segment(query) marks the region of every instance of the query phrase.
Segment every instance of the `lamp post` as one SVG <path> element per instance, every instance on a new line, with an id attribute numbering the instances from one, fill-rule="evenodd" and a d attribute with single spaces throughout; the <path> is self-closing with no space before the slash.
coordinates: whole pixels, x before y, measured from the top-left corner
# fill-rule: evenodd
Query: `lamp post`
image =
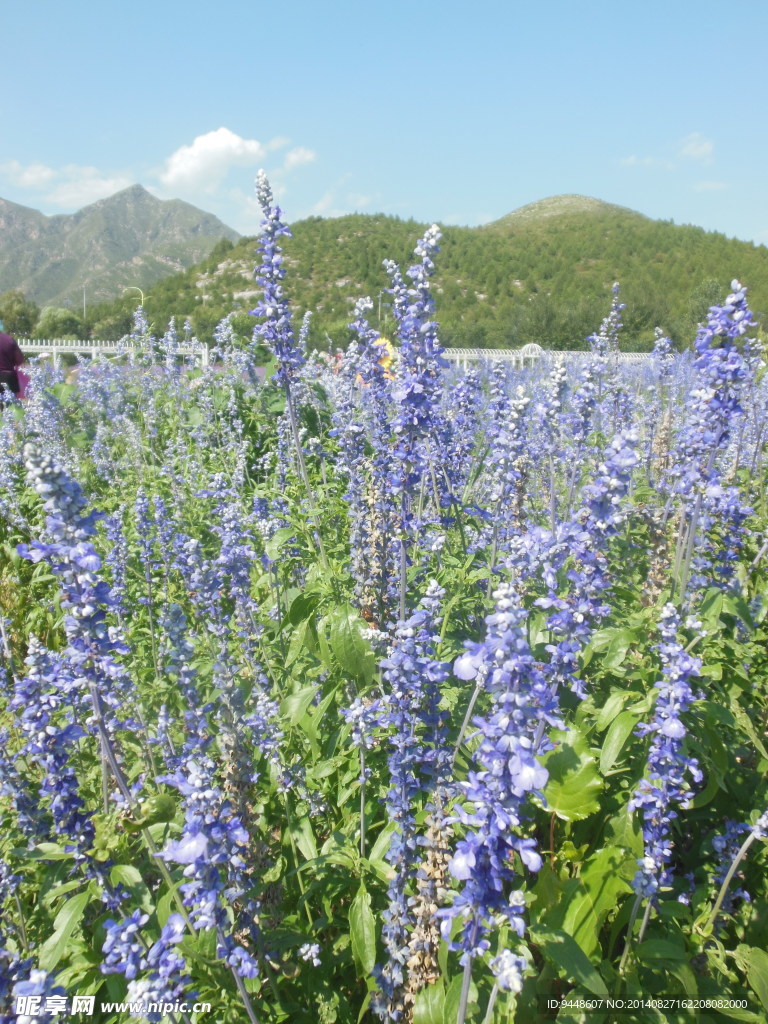
<path id="1" fill-rule="evenodd" d="M 141 297 L 141 303 L 142 309 L 144 306 L 144 294 L 142 290 L 137 286 L 130 286 L 124 289 L 123 295 L 126 291 L 133 290 L 138 291 Z"/>

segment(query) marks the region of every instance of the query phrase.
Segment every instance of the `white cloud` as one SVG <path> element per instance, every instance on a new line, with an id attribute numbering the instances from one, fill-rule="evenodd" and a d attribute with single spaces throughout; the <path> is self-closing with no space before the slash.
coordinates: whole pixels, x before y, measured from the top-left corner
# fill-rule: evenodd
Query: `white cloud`
<path id="1" fill-rule="evenodd" d="M 45 194 L 46 201 L 62 208 L 80 208 L 112 195 L 134 184 L 133 178 L 121 173 L 113 176 L 105 176 L 96 167 L 83 167 L 75 165 L 67 165 L 58 174 L 59 182 Z"/>
<path id="2" fill-rule="evenodd" d="M 719 191 L 726 190 L 729 186 L 725 182 L 711 180 L 709 181 L 702 181 L 694 183 L 692 187 L 696 191 L 702 192 L 715 191 Z"/>
<path id="3" fill-rule="evenodd" d="M 714 143 L 698 132 L 693 132 L 681 140 L 678 151 L 678 156 L 706 164 L 711 163 L 714 153 Z"/>
<path id="4" fill-rule="evenodd" d="M 336 197 L 333 191 L 328 191 L 311 207 L 311 214 L 316 216 L 331 217 L 342 216 L 346 211 L 336 207 Z"/>
<path id="5" fill-rule="evenodd" d="M 37 163 L 24 166 L 19 161 L 13 160 L 0 165 L 0 173 L 12 186 L 36 193 L 34 200 L 48 207 L 59 208 L 63 210 L 76 209 L 107 197 L 133 184 L 133 179 L 126 174 L 120 173 L 112 175 L 105 174 L 95 167 L 72 164 L 56 169 Z"/>
<path id="6" fill-rule="evenodd" d="M 182 198 L 203 209 L 210 209 L 228 223 L 244 218 L 246 225 L 238 224 L 239 230 L 257 228 L 262 218 L 253 191 L 246 195 L 248 184 L 253 184 L 256 170 L 262 166 L 272 166 L 270 177 L 276 200 L 285 192 L 285 180 L 298 170 L 316 160 L 316 151 L 304 146 L 291 146 L 290 139 L 284 136 L 276 136 L 265 142 L 241 137 L 225 126 L 199 135 L 153 166 L 143 165 L 109 168 L 73 164 L 48 166 L 40 162 L 23 163 L 16 159 L 0 161 L 0 194 L 48 213 L 68 213 L 114 194 L 136 183 L 143 183 L 150 193 L 160 199 Z M 244 179 L 246 189 L 239 188 Z"/>
<path id="7" fill-rule="evenodd" d="M 239 188 L 232 188 L 226 192 L 227 203 L 232 213 L 229 221 L 222 214 L 224 221 L 237 227 L 237 230 L 244 234 L 257 234 L 263 221 L 263 212 L 254 193 L 247 193 Z M 274 200 L 282 207 L 282 198 L 286 191 L 283 185 L 276 183 L 270 175 L 270 182 Z M 289 221 L 295 219 L 292 212 L 288 216 Z M 287 215 L 283 210 L 284 219 Z"/>
<path id="8" fill-rule="evenodd" d="M 296 167 L 313 162 L 316 158 L 316 153 L 311 149 L 304 147 L 296 147 L 288 152 L 285 157 L 283 168 L 286 172 Z"/>
<path id="9" fill-rule="evenodd" d="M 618 159 L 619 166 L 674 171 L 678 169 L 681 161 L 692 161 L 705 165 L 712 164 L 714 155 L 714 142 L 698 132 L 693 132 L 681 139 L 674 147 L 674 157 L 666 156 L 648 155 L 640 156 L 635 154 Z M 671 151 L 673 147 L 668 146 L 666 150 Z"/>
<path id="10" fill-rule="evenodd" d="M 56 177 L 57 172 L 53 169 L 38 163 L 25 166 L 16 160 L 12 160 L 0 165 L 0 172 L 13 186 L 36 189 L 46 184 Z"/>
<path id="11" fill-rule="evenodd" d="M 343 188 L 348 176 L 344 176 L 336 185 L 328 190 L 314 203 L 309 211 L 309 215 L 326 217 L 330 218 L 343 216 L 358 211 L 371 204 L 374 200 L 370 197 L 360 193 L 348 192 Z"/>
<path id="12" fill-rule="evenodd" d="M 285 144 L 285 140 L 279 139 L 265 145 L 256 140 L 243 138 L 225 127 L 214 130 L 196 137 L 191 144 L 182 146 L 169 156 L 159 176 L 160 181 L 168 188 L 197 188 L 210 191 L 222 180 L 232 166 L 257 167 L 263 162 L 268 150 Z"/>
<path id="13" fill-rule="evenodd" d="M 240 230 L 247 234 L 258 232 L 263 217 L 263 213 L 257 200 L 254 196 L 250 196 L 239 190 L 232 190 L 229 196 L 231 203 L 238 212 Z"/>
<path id="14" fill-rule="evenodd" d="M 634 167 L 659 168 L 667 170 L 673 170 L 675 165 L 672 161 L 652 156 L 646 156 L 640 157 L 636 155 L 632 155 L 620 159 L 619 164 L 623 166 Z"/>

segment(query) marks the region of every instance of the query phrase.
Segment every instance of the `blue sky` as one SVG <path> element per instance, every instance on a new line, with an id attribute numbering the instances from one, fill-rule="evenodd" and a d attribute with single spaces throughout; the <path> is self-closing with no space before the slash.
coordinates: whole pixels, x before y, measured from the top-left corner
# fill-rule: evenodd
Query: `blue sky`
<path id="1" fill-rule="evenodd" d="M 255 234 L 259 220 L 252 189 L 256 171 L 264 166 L 289 220 L 353 212 L 382 212 L 429 222 L 476 225 L 491 221 L 526 203 L 561 193 L 580 193 L 629 207 L 650 216 L 691 224 L 768 245 L 768 81 L 761 58 L 768 38 L 768 5 L 762 0 L 645 0 L 633 3 L 572 0 L 389 1 L 221 0 L 134 0 L 129 4 L 105 0 L 39 0 L 34 4 L 3 5 L 3 88 L 0 94 L 0 197 L 49 213 L 69 213 L 138 181 L 160 198 L 180 198 L 212 212 L 241 233 Z"/>

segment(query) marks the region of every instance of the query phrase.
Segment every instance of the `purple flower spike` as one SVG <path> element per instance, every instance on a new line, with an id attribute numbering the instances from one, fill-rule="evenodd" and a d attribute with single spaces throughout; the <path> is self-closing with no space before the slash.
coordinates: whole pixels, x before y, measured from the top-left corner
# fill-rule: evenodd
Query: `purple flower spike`
<path id="1" fill-rule="evenodd" d="M 690 681 L 699 675 L 701 661 L 685 651 L 677 636 L 680 627 L 679 614 L 669 603 L 662 611 L 660 626 L 662 641 L 658 646 L 662 662 L 662 678 L 655 684 L 659 692 L 652 721 L 638 728 L 638 734 L 652 736 L 648 758 L 649 774 L 638 785 L 629 804 L 629 810 L 641 809 L 643 817 L 644 857 L 638 861 L 639 869 L 632 884 L 638 896 L 652 897 L 660 887 L 671 884 L 672 874 L 669 867 L 672 857 L 670 823 L 678 817 L 678 810 L 687 807 L 693 794 L 687 776 L 695 783 L 700 783 L 703 777 L 696 760 L 685 756 L 681 750 L 687 730 L 680 716 L 688 709 L 695 698 Z"/>
<path id="2" fill-rule="evenodd" d="M 525 896 L 516 888 L 521 880 L 515 866 L 516 857 L 530 871 L 538 871 L 542 862 L 534 840 L 523 835 L 526 802 L 544 788 L 549 774 L 538 758 L 554 746 L 545 734 L 550 727 L 563 727 L 558 712 L 557 692 L 533 657 L 526 636 L 526 612 L 510 584 L 503 584 L 495 593 L 495 612 L 486 618 L 487 632 L 483 643 L 472 643 L 454 665 L 459 678 L 476 678 L 490 693 L 493 703 L 488 716 L 475 718 L 479 745 L 472 755 L 477 766 L 461 784 L 466 802 L 457 806 L 456 817 L 467 829 L 447 867 L 462 886 L 451 907 L 438 912 L 444 939 L 458 952 L 464 965 L 489 948 L 488 936 L 502 918 L 521 937 L 524 933 Z M 462 919 L 462 927 L 456 938 L 451 938 L 453 919 Z M 526 961 L 505 959 L 503 964 L 524 968 Z"/>
<path id="3" fill-rule="evenodd" d="M 306 354 L 302 343 L 304 335 L 297 343 L 293 329 L 290 309 L 281 283 L 285 275 L 282 252 L 277 240 L 282 236 L 291 237 L 290 229 L 282 222 L 280 207 L 273 204 L 273 193 L 263 169 L 258 175 L 256 186 L 257 198 L 264 214 L 258 251 L 263 259 L 256 271 L 256 282 L 263 290 L 263 297 L 251 312 L 255 317 L 263 318 L 264 322 L 255 328 L 254 334 L 259 336 L 278 360 L 278 367 L 275 377 L 282 383 L 288 383 L 296 376 L 306 361 Z"/>

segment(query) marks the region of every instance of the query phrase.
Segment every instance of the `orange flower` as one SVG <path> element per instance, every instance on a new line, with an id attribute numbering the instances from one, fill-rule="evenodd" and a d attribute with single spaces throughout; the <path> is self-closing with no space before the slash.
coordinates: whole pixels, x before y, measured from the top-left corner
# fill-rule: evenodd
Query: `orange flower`
<path id="1" fill-rule="evenodd" d="M 381 336 L 373 343 L 382 349 L 382 354 L 377 363 L 385 370 L 384 377 L 389 380 L 394 379 L 394 374 L 390 369 L 393 365 L 395 354 L 395 350 L 391 343 L 387 338 Z M 356 375 L 356 383 L 362 385 L 366 383 L 363 379 L 361 374 Z"/>

